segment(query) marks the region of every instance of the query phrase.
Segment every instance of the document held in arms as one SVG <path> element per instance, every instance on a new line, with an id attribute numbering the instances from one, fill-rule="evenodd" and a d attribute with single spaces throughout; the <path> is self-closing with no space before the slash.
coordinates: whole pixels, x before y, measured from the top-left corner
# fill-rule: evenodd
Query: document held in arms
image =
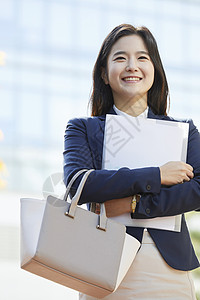
<path id="1" fill-rule="evenodd" d="M 131 169 L 135 169 L 147 167 L 158 167 L 170 161 L 181 161 L 186 162 L 188 139 L 189 123 L 143 118 L 139 116 L 138 117 L 115 115 L 107 115 L 106 117 L 103 152 L 102 165 L 102 169 L 117 170 L 122 167 L 127 167 Z M 163 230 L 180 231 L 182 215 L 141 219 L 132 219 L 129 213 L 114 217 L 112 219 L 127 226 L 163 229 Z"/>

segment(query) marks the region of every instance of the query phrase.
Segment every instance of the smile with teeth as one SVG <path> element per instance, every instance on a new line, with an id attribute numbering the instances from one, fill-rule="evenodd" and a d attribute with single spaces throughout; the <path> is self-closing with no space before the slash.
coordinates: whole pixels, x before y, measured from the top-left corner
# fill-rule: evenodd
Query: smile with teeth
<path id="1" fill-rule="evenodd" d="M 127 77 L 122 79 L 124 80 L 122 81 L 131 82 L 137 82 L 141 80 L 143 78 L 135 77 Z"/>

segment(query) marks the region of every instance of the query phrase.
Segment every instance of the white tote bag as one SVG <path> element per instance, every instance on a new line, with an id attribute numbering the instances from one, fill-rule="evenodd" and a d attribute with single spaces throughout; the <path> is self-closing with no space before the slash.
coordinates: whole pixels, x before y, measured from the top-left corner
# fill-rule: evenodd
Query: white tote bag
<path id="1" fill-rule="evenodd" d="M 101 211 L 100 216 L 94 213 L 77 206 L 83 187 L 88 176 L 94 170 L 81 170 L 75 174 L 68 186 L 64 200 L 67 200 L 70 188 L 77 177 L 83 172 L 85 172 L 75 195 L 70 203 L 49 195 L 46 201 L 42 200 L 25 198 L 21 199 L 21 268 L 35 274 L 94 297 L 102 298 L 116 290 L 127 272 L 140 246 L 139 241 L 126 233 L 126 229 L 124 225 L 111 220 L 106 217 L 104 205 L 101 205 Z"/>

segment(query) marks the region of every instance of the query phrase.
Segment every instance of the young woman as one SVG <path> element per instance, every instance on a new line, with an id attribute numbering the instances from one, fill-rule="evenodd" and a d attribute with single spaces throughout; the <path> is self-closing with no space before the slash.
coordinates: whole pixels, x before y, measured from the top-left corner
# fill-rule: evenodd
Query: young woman
<path id="1" fill-rule="evenodd" d="M 96 169 L 90 175 L 83 190 L 80 203 L 105 203 L 107 216 L 111 217 L 130 212 L 133 218 L 147 218 L 178 215 L 182 214 L 181 232 L 177 232 L 147 228 L 127 227 L 127 232 L 139 240 L 142 244 L 130 269 L 116 292 L 104 298 L 117 300 L 136 299 L 174 299 L 179 300 L 196 299 L 192 279 L 189 271 L 200 266 L 193 249 L 184 216 L 185 212 L 200 209 L 200 137 L 198 131 L 191 120 L 181 120 L 189 123 L 189 133 L 187 155 L 187 163 L 180 162 L 169 162 L 161 166 L 136 169 L 122 168 L 115 170 L 102 170 L 102 160 L 103 142 L 106 113 L 127 115 L 135 117 L 141 115 L 146 118 L 160 119 L 171 121 L 177 121 L 167 116 L 168 86 L 165 74 L 159 54 L 156 42 L 150 31 L 145 27 L 136 28 L 128 24 L 123 24 L 113 29 L 103 42 L 93 71 L 93 92 L 91 98 L 92 118 L 73 119 L 68 122 L 65 137 L 64 164 L 64 178 L 66 185 L 72 176 L 80 169 Z M 82 176 L 79 176 L 72 188 L 71 193 L 75 192 Z M 137 195 L 136 209 L 132 209 L 132 200 L 134 195 Z M 81 294 L 80 299 L 87 300 L 96 298 Z"/>

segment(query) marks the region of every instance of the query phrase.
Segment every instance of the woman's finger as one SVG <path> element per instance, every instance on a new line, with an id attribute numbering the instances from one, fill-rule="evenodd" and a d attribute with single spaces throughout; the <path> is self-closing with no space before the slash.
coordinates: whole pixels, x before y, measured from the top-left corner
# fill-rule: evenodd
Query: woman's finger
<path id="1" fill-rule="evenodd" d="M 191 178 L 186 175 L 183 181 L 183 182 L 187 182 L 190 181 Z"/>
<path id="2" fill-rule="evenodd" d="M 186 174 L 190 179 L 194 177 L 194 173 L 190 171 L 189 170 Z"/>
<path id="3" fill-rule="evenodd" d="M 193 167 L 189 164 L 186 163 L 186 165 L 187 169 L 191 171 L 192 173 L 193 171 Z"/>

